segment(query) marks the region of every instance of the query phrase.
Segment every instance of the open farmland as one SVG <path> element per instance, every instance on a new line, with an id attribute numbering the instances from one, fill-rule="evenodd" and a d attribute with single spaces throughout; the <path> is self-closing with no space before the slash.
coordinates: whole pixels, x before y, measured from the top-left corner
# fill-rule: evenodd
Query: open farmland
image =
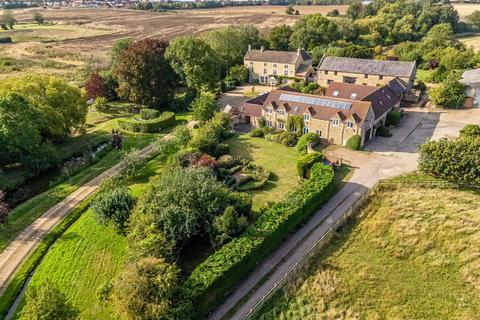
<path id="1" fill-rule="evenodd" d="M 477 319 L 480 312 L 479 250 L 477 245 L 480 234 L 480 214 L 478 203 L 480 196 L 478 192 L 451 188 L 427 187 L 412 185 L 391 185 L 377 190 L 364 210 L 349 222 L 328 247 L 324 248 L 301 273 L 300 277 L 287 283 L 283 290 L 267 305 L 258 319 L 461 319 Z"/>
<path id="2" fill-rule="evenodd" d="M 155 12 L 121 9 L 83 8 L 37 9 L 15 10 L 13 14 L 20 24 L 16 26 L 14 30 L 0 31 L 0 37 L 8 36 L 12 37 L 14 44 L 0 45 L 0 76 L 15 73 L 33 71 L 59 75 L 71 81 L 81 83 L 87 75 L 82 71 L 101 66 L 108 64 L 107 53 L 115 40 L 126 37 L 139 38 L 154 37 L 168 40 L 178 36 L 197 34 L 210 30 L 230 25 L 253 24 L 262 32 L 266 32 L 276 25 L 283 24 L 291 25 L 304 14 L 317 13 L 326 13 L 336 7 L 342 12 L 346 11 L 346 6 L 298 6 L 299 16 L 285 14 L 285 6 L 264 6 L 262 7 L 232 7 L 213 9 L 191 10 L 182 10 L 174 12 Z M 40 26 L 33 24 L 32 15 L 35 11 L 42 13 L 49 24 Z"/>
<path id="3" fill-rule="evenodd" d="M 461 20 L 465 19 L 466 17 L 475 11 L 478 10 L 480 11 L 480 4 L 476 3 L 477 4 L 457 3 L 456 3 L 452 5 L 457 11 L 459 15 Z"/>

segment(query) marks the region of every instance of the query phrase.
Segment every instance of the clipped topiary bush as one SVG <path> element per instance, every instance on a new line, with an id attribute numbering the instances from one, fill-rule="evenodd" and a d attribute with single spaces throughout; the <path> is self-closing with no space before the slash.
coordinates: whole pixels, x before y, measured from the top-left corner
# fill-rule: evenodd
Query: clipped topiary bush
<path id="1" fill-rule="evenodd" d="M 153 119 L 147 120 L 125 119 L 120 119 L 118 122 L 120 128 L 127 131 L 137 132 L 144 133 L 151 133 L 158 132 L 162 129 L 172 126 L 175 122 L 175 114 L 172 112 L 164 112 L 158 117 Z"/>
<path id="2" fill-rule="evenodd" d="M 303 178 L 307 177 L 307 174 L 314 164 L 323 160 L 323 156 L 321 153 L 315 152 L 313 153 L 306 154 L 300 157 L 297 161 L 297 171 L 299 176 Z"/>
<path id="3" fill-rule="evenodd" d="M 332 167 L 317 163 L 312 167 L 311 178 L 294 191 L 290 193 L 281 201 L 273 205 L 260 216 L 255 223 L 248 227 L 243 234 L 226 244 L 210 256 L 195 269 L 183 284 L 183 292 L 190 301 L 196 301 L 193 318 L 198 319 L 204 317 L 211 309 L 233 286 L 244 278 L 259 262 L 279 245 L 281 241 L 316 211 L 331 197 L 334 185 L 333 181 L 334 173 Z"/>
<path id="4" fill-rule="evenodd" d="M 378 135 L 382 137 L 391 137 L 392 135 L 389 129 L 385 126 L 381 126 L 378 130 Z"/>
<path id="5" fill-rule="evenodd" d="M 392 111 L 388 113 L 386 119 L 386 126 L 393 125 L 393 126 L 397 126 L 399 123 L 401 119 L 401 113 L 396 111 Z"/>
<path id="6" fill-rule="evenodd" d="M 160 116 L 160 112 L 158 110 L 147 108 L 144 108 L 140 109 L 140 117 L 144 120 L 149 120 L 157 118 Z"/>
<path id="7" fill-rule="evenodd" d="M 293 132 L 285 131 L 281 133 L 279 139 L 280 143 L 287 146 L 294 146 L 297 141 L 297 134 Z"/>
<path id="8" fill-rule="evenodd" d="M 307 151 L 307 147 L 309 143 L 316 143 L 320 142 L 320 138 L 318 134 L 311 132 L 312 133 L 308 133 L 301 136 L 297 144 L 297 150 L 301 152 L 306 151 Z"/>
<path id="9" fill-rule="evenodd" d="M 346 148 L 353 150 L 360 150 L 361 146 L 361 137 L 358 135 L 354 135 L 348 139 L 345 145 Z"/>

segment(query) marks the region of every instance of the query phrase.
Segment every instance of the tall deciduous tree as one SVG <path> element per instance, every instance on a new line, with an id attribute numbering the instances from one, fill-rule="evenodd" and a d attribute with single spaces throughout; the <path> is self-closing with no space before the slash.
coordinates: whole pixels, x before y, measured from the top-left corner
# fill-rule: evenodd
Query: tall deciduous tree
<path id="1" fill-rule="evenodd" d="M 305 16 L 298 20 L 293 27 L 293 32 L 291 38 L 291 47 L 296 48 L 302 47 L 311 50 L 317 46 L 328 44 L 341 38 L 335 23 L 319 14 Z"/>
<path id="2" fill-rule="evenodd" d="M 162 40 L 154 39 L 144 39 L 132 43 L 119 59 L 113 71 L 118 81 L 118 93 L 120 97 L 136 103 L 143 104 L 159 109 L 163 107 L 172 100 L 176 83 L 177 77 L 174 71 L 165 57 L 165 53 L 168 43 Z"/>
<path id="3" fill-rule="evenodd" d="M 185 82 L 188 87 L 198 90 L 205 89 L 210 90 L 214 90 L 218 85 L 221 80 L 221 65 L 215 53 L 203 39 L 194 37 L 180 37 L 173 40 L 167 49 L 166 54 L 167 59 L 171 61 L 172 66 Z"/>
<path id="4" fill-rule="evenodd" d="M 192 104 L 191 109 L 193 111 L 193 115 L 195 119 L 204 122 L 211 119 L 219 109 L 219 105 L 216 99 L 215 95 L 209 92 L 201 92 L 199 96 L 196 98 Z"/>
<path id="5" fill-rule="evenodd" d="M 265 43 L 260 37 L 258 29 L 253 26 L 239 26 L 237 27 L 229 27 L 217 29 L 206 33 L 203 37 L 207 43 L 218 56 L 223 66 L 223 70 L 226 71 L 231 67 L 238 64 L 243 64 L 243 58 L 250 44 L 254 47 L 259 47 Z"/>
<path id="6" fill-rule="evenodd" d="M 109 96 L 109 92 L 108 88 L 103 79 L 98 73 L 92 73 L 89 78 L 85 84 L 85 89 L 87 94 L 87 98 L 90 99 L 95 99 L 99 97 L 107 97 Z"/>
<path id="7" fill-rule="evenodd" d="M 290 47 L 290 38 L 293 32 L 292 28 L 287 25 L 281 25 L 273 27 L 270 32 L 268 38 L 269 43 L 271 49 L 276 50 L 285 51 L 289 51 L 293 48 Z"/>
<path id="8" fill-rule="evenodd" d="M 36 74 L 28 74 L 20 76 L 13 76 L 0 80 L 0 97 L 11 93 L 16 93 L 24 97 L 30 104 L 36 108 L 40 115 L 36 120 L 42 127 L 42 131 L 46 138 L 57 139 L 70 133 L 72 129 L 77 129 L 84 126 L 88 109 L 85 95 L 78 87 L 68 84 L 65 80 L 52 76 Z"/>
<path id="9" fill-rule="evenodd" d="M 26 304 L 23 308 L 19 318 L 22 320 L 37 320 L 54 319 L 71 320 L 76 319 L 79 313 L 77 309 L 67 301 L 65 295 L 56 288 L 51 282 L 47 280 L 41 286 L 29 288 L 26 297 Z"/>
<path id="10" fill-rule="evenodd" d="M 449 108 L 461 108 L 463 105 L 466 97 L 465 94 L 465 86 L 459 82 L 457 76 L 453 74 L 449 74 L 443 82 L 439 85 L 430 89 L 429 94 L 432 101 L 435 105 L 442 106 Z"/>
<path id="11" fill-rule="evenodd" d="M 133 38 L 123 38 L 121 39 L 120 39 L 115 42 L 110 50 L 110 53 L 111 65 L 113 69 L 121 56 L 128 48 L 133 42 Z"/>

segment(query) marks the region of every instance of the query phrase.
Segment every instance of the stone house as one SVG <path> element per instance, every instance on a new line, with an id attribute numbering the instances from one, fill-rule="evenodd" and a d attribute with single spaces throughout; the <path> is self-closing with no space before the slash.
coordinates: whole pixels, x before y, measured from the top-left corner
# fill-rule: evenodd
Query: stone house
<path id="1" fill-rule="evenodd" d="M 312 63 L 312 59 L 308 53 L 303 49 L 299 49 L 295 52 L 265 50 L 263 46 L 258 50 L 252 49 L 250 45 L 244 57 L 244 65 L 249 71 L 249 82 L 254 83 L 258 81 L 258 83 L 268 85 L 284 85 L 296 81 L 307 82 L 309 77 L 313 72 Z"/>
<path id="2" fill-rule="evenodd" d="M 383 60 L 361 59 L 356 58 L 334 57 L 324 56 L 319 63 L 317 70 L 317 83 L 324 88 L 334 82 L 348 83 L 355 84 L 373 86 L 384 86 L 395 80 L 399 86 L 403 86 L 406 94 L 413 87 L 416 75 L 416 62 L 408 62 Z"/>

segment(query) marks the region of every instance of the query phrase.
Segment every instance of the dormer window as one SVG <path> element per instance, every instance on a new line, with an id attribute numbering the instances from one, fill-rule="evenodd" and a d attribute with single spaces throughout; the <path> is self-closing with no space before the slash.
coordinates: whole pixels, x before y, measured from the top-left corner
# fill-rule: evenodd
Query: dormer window
<path id="1" fill-rule="evenodd" d="M 277 66 L 277 64 L 273 64 L 273 68 L 276 68 Z"/>
<path id="2" fill-rule="evenodd" d="M 350 99 L 355 100 L 357 98 L 357 94 L 356 93 L 352 93 L 350 96 Z"/>
<path id="3" fill-rule="evenodd" d="M 339 119 L 331 119 L 331 122 L 332 126 L 339 126 Z"/>
<path id="4" fill-rule="evenodd" d="M 289 65 L 287 64 L 285 64 L 284 67 L 286 69 L 288 69 Z"/>
<path id="5" fill-rule="evenodd" d="M 281 109 L 279 111 L 278 109 L 278 113 L 280 116 L 284 116 L 285 114 L 285 110 Z"/>
<path id="6" fill-rule="evenodd" d="M 266 61 L 265 63 L 264 61 L 264 67 L 268 66 L 267 65 Z"/>
<path id="7" fill-rule="evenodd" d="M 348 120 L 345 124 L 347 128 L 353 128 L 354 126 L 353 122 L 349 121 Z"/>
<path id="8" fill-rule="evenodd" d="M 304 122 L 305 121 L 309 121 L 310 119 L 310 115 L 308 114 L 304 114 L 303 117 Z"/>
<path id="9" fill-rule="evenodd" d="M 266 114 L 272 114 L 272 108 L 271 107 L 267 107 L 266 110 Z"/>
<path id="10" fill-rule="evenodd" d="M 336 97 L 338 96 L 339 92 L 340 91 L 336 90 L 333 92 L 333 96 Z"/>

